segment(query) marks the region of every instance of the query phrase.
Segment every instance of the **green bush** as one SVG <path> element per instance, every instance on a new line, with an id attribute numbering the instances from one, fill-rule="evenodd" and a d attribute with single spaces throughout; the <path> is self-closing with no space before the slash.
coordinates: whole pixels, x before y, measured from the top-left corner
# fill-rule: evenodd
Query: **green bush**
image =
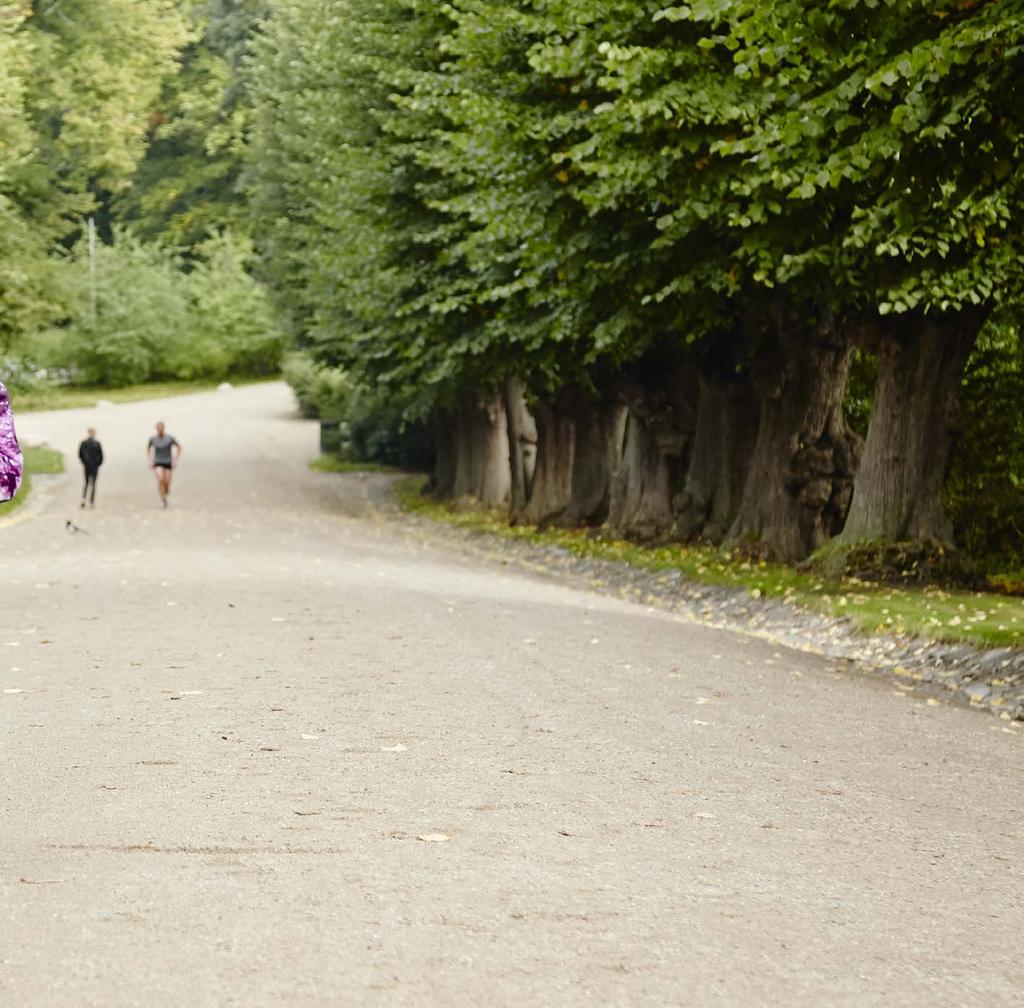
<path id="1" fill-rule="evenodd" d="M 86 242 L 80 241 L 56 268 L 67 311 L 63 324 L 43 331 L 19 349 L 32 364 L 73 383 L 98 386 L 122 386 L 157 380 L 267 375 L 278 370 L 283 341 L 265 291 L 247 271 L 253 252 L 250 241 L 224 231 L 198 246 L 196 259 L 188 264 L 158 243 L 144 243 L 127 231 L 117 231 L 113 244 L 100 243 L 96 250 L 95 311 L 90 261 Z"/>
<path id="2" fill-rule="evenodd" d="M 284 377 L 294 390 L 302 416 L 340 424 L 340 459 L 353 462 L 368 462 L 413 469 L 426 469 L 432 465 L 433 445 L 430 431 L 422 421 L 408 419 L 403 404 L 353 384 L 343 370 L 318 363 L 306 354 L 297 352 L 287 355 L 283 365 Z"/>
<path id="3" fill-rule="evenodd" d="M 293 352 L 285 357 L 282 366 L 283 376 L 295 393 L 301 414 L 307 418 L 338 422 L 348 415 L 353 392 L 351 384 L 343 371 L 317 363 L 305 353 Z"/>
<path id="4" fill-rule="evenodd" d="M 242 375 L 260 376 L 274 373 L 279 369 L 283 347 L 282 339 L 266 292 L 253 278 L 247 269 L 254 257 L 251 239 L 223 232 L 197 246 L 198 259 L 185 279 L 193 318 L 185 355 L 170 364 L 176 377 L 185 378 Z"/>
<path id="5" fill-rule="evenodd" d="M 987 327 L 969 364 L 961 392 L 961 418 L 946 487 L 947 504 L 954 520 L 957 542 L 986 572 L 1007 572 L 1024 568 L 1024 410 L 1024 351 L 1019 327 L 1008 321 Z"/>

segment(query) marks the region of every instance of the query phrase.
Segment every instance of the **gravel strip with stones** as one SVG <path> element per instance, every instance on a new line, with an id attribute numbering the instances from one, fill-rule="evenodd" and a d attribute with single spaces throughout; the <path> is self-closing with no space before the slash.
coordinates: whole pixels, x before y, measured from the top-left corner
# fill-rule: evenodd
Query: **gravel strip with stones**
<path id="1" fill-rule="evenodd" d="M 580 588 L 612 594 L 676 612 L 706 624 L 752 634 L 789 647 L 856 664 L 916 685 L 928 685 L 937 695 L 946 692 L 976 708 L 986 709 L 1007 721 L 1024 721 L 1024 650 L 1009 648 L 982 650 L 971 645 L 938 643 L 897 635 L 871 636 L 860 633 L 848 619 L 819 614 L 778 599 L 757 599 L 746 589 L 704 584 L 690 580 L 678 571 L 652 571 L 619 562 L 577 556 L 562 548 L 448 525 L 419 515 L 404 513 L 403 523 L 435 540 L 439 538 L 488 558 L 547 575 Z"/>

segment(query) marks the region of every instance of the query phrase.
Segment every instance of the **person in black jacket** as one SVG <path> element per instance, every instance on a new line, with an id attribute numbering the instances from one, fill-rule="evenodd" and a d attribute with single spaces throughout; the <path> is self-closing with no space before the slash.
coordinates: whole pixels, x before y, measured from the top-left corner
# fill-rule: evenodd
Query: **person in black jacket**
<path id="1" fill-rule="evenodd" d="M 85 476 L 80 507 L 85 509 L 87 496 L 91 507 L 95 507 L 95 500 L 96 480 L 99 469 L 103 462 L 103 453 L 101 444 L 96 438 L 96 429 L 88 428 L 87 438 L 80 443 L 78 454 L 84 469 Z"/>

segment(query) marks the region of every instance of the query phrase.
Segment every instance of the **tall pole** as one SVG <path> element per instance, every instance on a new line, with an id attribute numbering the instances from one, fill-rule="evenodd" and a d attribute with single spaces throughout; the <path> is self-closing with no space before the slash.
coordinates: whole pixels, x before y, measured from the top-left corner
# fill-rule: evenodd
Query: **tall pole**
<path id="1" fill-rule="evenodd" d="M 88 220 L 88 246 L 90 269 L 90 283 L 91 315 L 94 327 L 97 319 L 97 281 L 96 258 L 96 231 L 94 218 L 90 216 Z"/>

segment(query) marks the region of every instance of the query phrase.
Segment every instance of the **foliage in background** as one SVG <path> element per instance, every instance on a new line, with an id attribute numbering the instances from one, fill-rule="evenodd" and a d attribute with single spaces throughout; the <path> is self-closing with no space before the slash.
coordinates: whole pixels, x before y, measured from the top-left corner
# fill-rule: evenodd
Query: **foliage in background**
<path id="1" fill-rule="evenodd" d="M 66 322 L 22 343 L 21 354 L 37 368 L 59 375 L 71 384 L 101 385 L 127 385 L 162 379 L 220 378 L 235 375 L 263 375 L 275 372 L 281 352 L 280 338 L 266 293 L 246 270 L 252 243 L 225 232 L 197 246 L 194 269 L 184 272 L 178 257 L 157 243 L 145 243 L 129 232 L 117 231 L 114 243 L 97 247 L 95 316 L 93 306 L 88 250 L 83 240 L 57 265 L 58 283 L 66 308 Z"/>
<path id="2" fill-rule="evenodd" d="M 433 458 L 432 432 L 424 422 L 408 418 L 402 404 L 389 395 L 375 395 L 352 381 L 342 369 L 316 363 L 307 354 L 293 353 L 286 356 L 283 365 L 283 375 L 293 389 L 302 415 L 338 427 L 337 457 L 346 462 L 368 462 L 417 470 L 428 468 Z"/>
<path id="3" fill-rule="evenodd" d="M 1024 586 L 1024 450 L 1024 343 L 1019 325 L 1007 318 L 987 327 L 968 366 L 963 387 L 960 426 L 945 491 L 960 545 L 988 571 L 1018 572 L 1011 580 L 1018 591 Z"/>
<path id="4" fill-rule="evenodd" d="M 262 288 L 252 279 L 254 263 L 238 181 L 244 147 L 246 106 L 235 69 L 267 6 L 262 0 L 45 0 L 0 0 L 0 325 L 0 349 L 5 371 L 17 385 L 42 367 L 53 377 L 94 385 L 121 384 L 159 379 L 269 374 L 277 368 L 281 350 L 279 328 Z M 97 258 L 98 293 L 94 319 L 84 237 L 85 216 L 96 217 L 101 238 Z"/>
<path id="5" fill-rule="evenodd" d="M 152 112 L 148 147 L 128 190 L 114 199 L 112 209 L 119 221 L 128 224 L 146 239 L 159 239 L 188 254 L 211 234 L 228 227 L 238 233 L 251 223 L 240 186 L 250 114 L 249 105 L 238 66 L 269 7 L 265 0 L 200 0 L 191 7 L 192 40 L 183 52 L 180 72 L 168 78 Z"/>

